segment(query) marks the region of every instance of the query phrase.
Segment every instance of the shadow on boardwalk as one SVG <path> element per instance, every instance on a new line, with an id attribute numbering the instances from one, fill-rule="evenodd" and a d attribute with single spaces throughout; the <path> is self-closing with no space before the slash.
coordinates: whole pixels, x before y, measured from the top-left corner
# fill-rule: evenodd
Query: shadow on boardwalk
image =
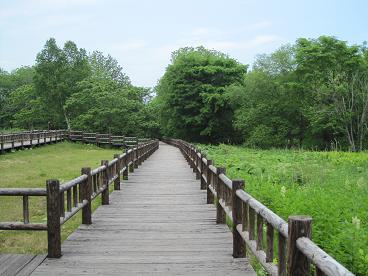
<path id="1" fill-rule="evenodd" d="M 129 180 L 122 182 L 121 190 L 112 192 L 109 205 L 100 206 L 93 215 L 93 225 L 81 225 L 62 245 L 63 256 L 59 259 L 47 259 L 36 269 L 32 275 L 167 275 L 256 275 L 246 259 L 232 259 L 232 235 L 225 225 L 217 225 L 215 221 L 216 211 L 213 205 L 206 204 L 206 191 L 201 191 L 193 173 L 177 148 L 161 143 L 160 149 L 151 156 L 142 166 L 129 176 Z"/>

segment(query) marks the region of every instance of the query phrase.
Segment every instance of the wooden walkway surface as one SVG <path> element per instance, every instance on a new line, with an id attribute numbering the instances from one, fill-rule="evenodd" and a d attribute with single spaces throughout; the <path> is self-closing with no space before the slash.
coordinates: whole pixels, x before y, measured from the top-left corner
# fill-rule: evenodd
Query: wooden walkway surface
<path id="1" fill-rule="evenodd" d="M 31 144 L 30 140 L 24 141 L 24 142 L 22 146 L 21 142 L 14 142 L 14 146 L 12 143 L 4 143 L 4 150 L 8 150 L 15 149 L 23 147 L 37 146 L 51 143 L 62 140 L 64 139 L 60 138 L 56 138 L 52 137 L 54 138 L 46 138 L 44 141 L 43 137 L 41 140 L 33 139 Z"/>
<path id="2" fill-rule="evenodd" d="M 129 181 L 122 181 L 121 191 L 114 191 L 110 197 L 110 205 L 102 205 L 93 213 L 93 225 L 81 225 L 62 245 L 63 256 L 59 259 L 46 259 L 31 275 L 212 275 L 256 275 L 246 259 L 232 259 L 232 235 L 226 225 L 217 225 L 215 221 L 216 213 L 214 206 L 206 203 L 206 191 L 200 191 L 200 185 L 178 149 L 174 147 L 161 143 L 159 148 L 142 166 L 129 176 Z"/>
<path id="3" fill-rule="evenodd" d="M 27 276 L 31 274 L 37 267 L 46 257 L 46 255 L 39 255 L 17 254 L 0 254 L 0 275 L 5 276 Z"/>

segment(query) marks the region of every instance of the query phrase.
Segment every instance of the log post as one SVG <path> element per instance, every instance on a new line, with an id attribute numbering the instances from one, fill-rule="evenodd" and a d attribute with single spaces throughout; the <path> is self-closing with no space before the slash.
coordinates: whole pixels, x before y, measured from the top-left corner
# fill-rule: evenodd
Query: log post
<path id="1" fill-rule="evenodd" d="M 115 154 L 114 157 L 118 159 L 116 163 L 116 171 L 117 177 L 114 181 L 114 190 L 120 190 L 120 180 L 121 174 L 120 176 L 121 165 L 121 161 L 120 156 L 119 154 Z"/>
<path id="2" fill-rule="evenodd" d="M 123 160 L 125 169 L 123 173 L 123 180 L 128 180 L 128 164 L 129 160 L 128 157 L 128 149 L 125 150 L 125 155 Z"/>
<path id="3" fill-rule="evenodd" d="M 47 180 L 46 184 L 47 196 L 47 226 L 48 248 L 48 258 L 61 258 L 61 236 L 60 213 L 60 184 L 58 180 Z"/>
<path id="4" fill-rule="evenodd" d="M 82 187 L 81 191 L 82 191 L 82 202 L 84 201 L 83 200 L 87 200 L 88 203 L 83 207 L 82 212 L 82 224 L 92 224 L 91 213 L 92 213 L 91 204 L 92 184 L 91 168 L 88 167 L 82 168 L 81 172 L 82 176 L 83 174 L 87 175 L 87 179 L 84 183 L 78 184 L 83 186 Z"/>
<path id="5" fill-rule="evenodd" d="M 207 160 L 207 170 L 206 174 L 207 182 L 206 186 L 207 192 L 207 204 L 212 204 L 214 201 L 214 194 L 213 196 L 211 189 L 210 191 L 210 186 L 213 180 L 212 176 L 212 172 L 209 168 L 209 166 L 213 164 L 213 161 L 211 160 Z"/>
<path id="6" fill-rule="evenodd" d="M 138 160 L 139 156 L 139 146 L 137 145 L 134 149 L 133 154 L 134 152 L 133 157 L 134 168 L 138 168 L 139 164 L 138 166 L 139 162 Z"/>
<path id="7" fill-rule="evenodd" d="M 233 180 L 232 183 L 232 191 L 231 189 L 232 197 L 232 214 L 233 224 L 232 228 L 233 236 L 233 256 L 234 258 L 238 258 L 245 257 L 244 243 L 242 238 L 238 231 L 236 230 L 237 225 L 242 223 L 242 218 L 243 214 L 242 209 L 242 202 L 238 197 L 236 194 L 237 189 L 238 190 L 243 190 L 244 188 L 244 181 L 242 180 Z"/>
<path id="8" fill-rule="evenodd" d="M 110 180 L 108 164 L 110 162 L 107 160 L 102 160 L 100 164 L 106 167 L 104 171 L 103 172 L 103 181 L 102 185 L 104 190 L 102 191 L 101 196 L 101 204 L 104 205 L 109 205 L 109 178 Z"/>
<path id="9" fill-rule="evenodd" d="M 219 224 L 224 224 L 226 221 L 226 214 L 219 202 L 222 196 L 221 182 L 219 178 L 219 175 L 223 173 L 224 174 L 226 173 L 226 169 L 222 167 L 218 167 L 217 169 L 216 182 L 216 190 L 217 194 L 216 207 L 217 210 L 216 215 L 216 223 Z"/>
<path id="10" fill-rule="evenodd" d="M 130 163 L 129 168 L 129 172 L 133 173 L 134 171 L 134 148 L 132 148 L 132 151 L 128 154 L 129 158 L 128 159 L 128 163 Z"/>
<path id="11" fill-rule="evenodd" d="M 288 235 L 287 258 L 287 275 L 299 276 L 308 275 L 310 274 L 310 262 L 306 256 L 297 248 L 296 242 L 300 237 L 304 237 L 311 238 L 311 228 L 312 218 L 308 216 L 290 216 L 288 219 Z"/>
<path id="12" fill-rule="evenodd" d="M 204 159 L 201 159 L 206 157 L 205 154 L 202 154 L 200 161 L 200 181 L 201 183 L 200 188 L 201 190 L 205 190 L 206 188 L 206 181 L 205 181 L 203 176 L 205 175 L 205 171 L 209 170 L 208 169 L 208 164 L 206 165 L 203 160 Z M 207 180 L 208 182 L 208 179 Z"/>
<path id="13" fill-rule="evenodd" d="M 198 181 L 201 177 L 201 170 L 200 172 L 201 168 L 202 160 L 202 155 L 200 150 L 199 149 L 197 154 L 196 152 L 196 164 L 195 168 L 196 172 L 196 178 Z"/>

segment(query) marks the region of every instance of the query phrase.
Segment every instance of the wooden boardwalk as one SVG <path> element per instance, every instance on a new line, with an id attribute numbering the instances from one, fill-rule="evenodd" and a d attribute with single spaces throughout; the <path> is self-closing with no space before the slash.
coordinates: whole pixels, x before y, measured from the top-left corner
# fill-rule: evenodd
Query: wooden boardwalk
<path id="1" fill-rule="evenodd" d="M 129 181 L 122 181 L 121 190 L 115 191 L 110 195 L 110 205 L 102 205 L 92 215 L 93 225 L 81 225 L 62 245 L 62 252 L 63 256 L 59 259 L 46 259 L 31 275 L 212 275 L 256 275 L 246 258 L 238 259 L 232 259 L 232 235 L 226 225 L 216 223 L 216 210 L 212 204 L 206 204 L 206 192 L 200 190 L 200 185 L 178 149 L 174 147 L 161 143 L 159 148 L 142 166 L 129 176 Z"/>
<path id="2" fill-rule="evenodd" d="M 0 275 L 5 276 L 27 276 L 31 274 L 37 267 L 46 257 L 46 255 L 39 255 L 17 254 L 0 254 Z"/>
<path id="3" fill-rule="evenodd" d="M 26 141 L 23 142 L 23 144 L 20 142 L 8 143 L 4 143 L 3 149 L 6 151 L 14 149 L 23 148 L 23 147 L 26 148 L 35 146 L 39 146 L 48 144 L 58 142 L 63 140 L 63 138 L 56 138 L 52 137 L 54 138 L 45 138 L 45 141 L 43 138 L 42 140 L 32 139 L 32 144 L 30 140 Z"/>

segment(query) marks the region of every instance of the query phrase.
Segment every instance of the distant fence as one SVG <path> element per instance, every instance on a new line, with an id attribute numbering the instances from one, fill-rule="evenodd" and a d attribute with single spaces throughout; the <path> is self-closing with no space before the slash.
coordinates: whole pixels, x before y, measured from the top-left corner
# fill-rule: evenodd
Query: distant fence
<path id="1" fill-rule="evenodd" d="M 311 240 L 312 226 L 312 218 L 307 216 L 290 216 L 287 223 L 281 218 L 261 203 L 244 191 L 244 180 L 231 180 L 227 177 L 225 168 L 214 166 L 213 161 L 206 159 L 204 154 L 193 145 L 181 140 L 169 139 L 164 141 L 179 148 L 195 173 L 197 178 L 201 180 L 201 189 L 207 189 L 207 203 L 216 203 L 217 212 L 216 223 L 226 223 L 226 217 L 232 221 L 233 243 L 233 256 L 237 258 L 246 256 L 246 246 L 270 275 L 311 275 L 313 270 L 315 275 L 320 276 L 324 275 L 333 276 L 345 275 L 349 276 L 354 275 L 320 248 Z M 277 263 L 274 262 L 275 255 L 274 248 L 277 248 Z"/>
<path id="2" fill-rule="evenodd" d="M 114 159 L 110 161 L 106 160 L 101 160 L 101 166 L 94 169 L 86 168 L 81 168 L 81 176 L 62 184 L 56 179 L 46 181 L 46 188 L 0 188 L 0 196 L 19 196 L 23 197 L 23 222 L 0 222 L 0 230 L 39 230 L 47 231 L 48 241 L 48 257 L 53 258 L 57 258 L 61 256 L 61 226 L 81 210 L 83 224 L 91 224 L 91 203 L 97 196 L 101 194 L 102 204 L 105 205 L 109 204 L 109 186 L 114 182 L 114 190 L 119 190 L 121 178 L 128 179 L 128 173 L 133 171 L 159 147 L 159 142 L 155 140 L 140 142 L 130 149 L 126 149 L 124 153 L 114 155 Z M 29 206 L 29 196 L 41 196 L 46 198 L 47 223 L 34 223 L 30 222 Z"/>
<path id="3" fill-rule="evenodd" d="M 65 140 L 76 141 L 84 143 L 96 144 L 97 146 L 106 145 L 129 148 L 137 146 L 139 143 L 148 141 L 150 139 L 127 136 L 119 136 L 110 134 L 103 134 L 79 131 L 57 130 L 36 130 L 32 131 L 27 131 L 15 133 L 0 134 L 0 153 L 14 149 L 32 148 L 33 147 L 58 142 Z"/>

